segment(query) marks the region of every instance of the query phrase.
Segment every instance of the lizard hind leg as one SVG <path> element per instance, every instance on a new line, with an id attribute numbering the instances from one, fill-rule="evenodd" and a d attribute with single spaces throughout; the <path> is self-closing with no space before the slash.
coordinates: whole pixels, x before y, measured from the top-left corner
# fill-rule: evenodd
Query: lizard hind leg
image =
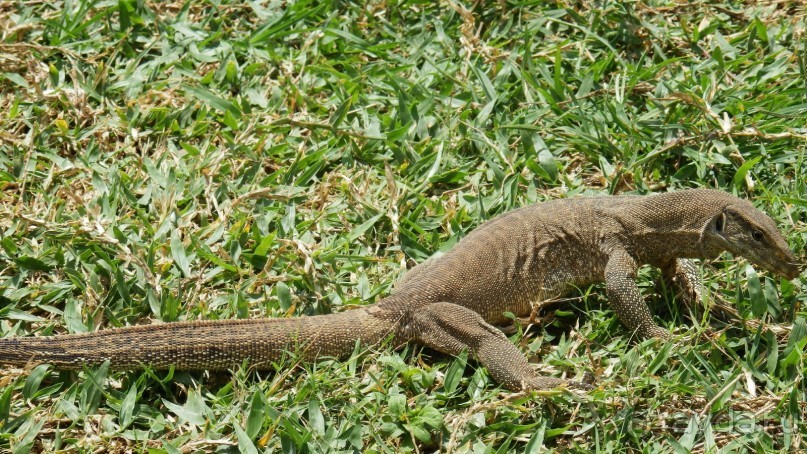
<path id="1" fill-rule="evenodd" d="M 418 309 L 412 320 L 410 328 L 413 333 L 413 340 L 444 353 L 455 355 L 466 349 L 475 356 L 479 362 L 487 368 L 493 379 L 505 387 L 513 391 L 550 389 L 560 387 L 586 388 L 578 384 L 557 378 L 538 376 L 519 349 L 511 343 L 501 331 L 484 321 L 481 315 L 465 307 L 455 304 L 442 302 L 428 305 Z"/>

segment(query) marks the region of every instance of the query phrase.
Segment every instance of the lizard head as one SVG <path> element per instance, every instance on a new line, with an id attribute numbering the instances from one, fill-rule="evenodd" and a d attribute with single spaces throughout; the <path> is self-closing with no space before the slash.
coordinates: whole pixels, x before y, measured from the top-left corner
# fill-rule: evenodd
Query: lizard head
<path id="1" fill-rule="evenodd" d="M 800 275 L 800 268 L 796 258 L 789 248 L 784 238 L 771 218 L 757 209 L 750 202 L 735 199 L 735 203 L 725 206 L 722 211 L 711 219 L 703 233 L 704 244 L 708 250 L 717 251 L 728 251 L 735 255 L 744 257 L 753 263 L 788 279 L 794 279 Z"/>

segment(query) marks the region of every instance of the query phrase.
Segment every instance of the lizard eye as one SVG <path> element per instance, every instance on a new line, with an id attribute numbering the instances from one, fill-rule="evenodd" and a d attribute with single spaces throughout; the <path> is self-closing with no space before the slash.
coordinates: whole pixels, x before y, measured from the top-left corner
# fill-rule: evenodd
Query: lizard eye
<path id="1" fill-rule="evenodd" d="M 756 241 L 760 241 L 764 238 L 764 234 L 760 231 L 758 230 L 754 230 L 752 233 L 752 238 Z"/>

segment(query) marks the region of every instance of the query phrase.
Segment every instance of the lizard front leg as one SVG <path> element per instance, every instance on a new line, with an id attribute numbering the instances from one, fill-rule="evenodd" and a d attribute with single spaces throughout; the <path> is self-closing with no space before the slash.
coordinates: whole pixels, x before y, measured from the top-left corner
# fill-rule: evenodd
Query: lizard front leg
<path id="1" fill-rule="evenodd" d="M 674 259 L 662 268 L 664 279 L 671 284 L 678 290 L 679 296 L 685 304 L 690 304 L 700 302 L 703 288 L 701 276 L 698 268 L 693 261 L 686 259 Z"/>
<path id="2" fill-rule="evenodd" d="M 417 309 L 408 328 L 413 340 L 447 354 L 456 355 L 465 350 L 471 352 L 481 364 L 487 368 L 493 379 L 507 388 L 516 391 L 550 389 L 563 386 L 581 388 L 586 386 L 556 378 L 539 376 L 535 372 L 519 349 L 511 343 L 501 331 L 484 321 L 479 314 L 465 307 L 456 304 L 441 302 Z"/>
<path id="3" fill-rule="evenodd" d="M 627 252 L 620 250 L 611 254 L 605 269 L 606 290 L 610 304 L 623 324 L 643 338 L 655 338 L 668 339 L 672 336 L 668 331 L 660 327 L 653 322 L 651 313 L 636 284 L 635 280 L 638 267 L 635 261 Z"/>

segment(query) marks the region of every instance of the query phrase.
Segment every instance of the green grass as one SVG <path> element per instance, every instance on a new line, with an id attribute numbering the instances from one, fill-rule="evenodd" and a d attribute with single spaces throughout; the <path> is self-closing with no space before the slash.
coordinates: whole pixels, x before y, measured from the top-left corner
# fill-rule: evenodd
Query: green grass
<path id="1" fill-rule="evenodd" d="M 4 337 L 73 333 L 160 321 L 271 317 L 328 313 L 379 301 L 405 269 L 448 247 L 484 220 L 530 202 L 582 194 L 640 193 L 701 186 L 720 188 L 752 199 L 774 217 L 801 258 L 807 241 L 807 12 L 800 2 L 624 2 L 454 1 L 324 2 L 74 2 L 0 2 L 0 331 Z M 350 360 L 281 364 L 277 371 L 253 372 L 247 365 L 231 373 L 109 372 L 104 367 L 70 375 L 44 367 L 24 371 L 4 369 L 0 381 L 0 450 L 137 452 L 496 452 L 552 450 L 642 452 L 788 451 L 805 447 L 807 402 L 804 276 L 788 283 L 726 256 L 702 270 L 708 287 L 704 305 L 683 308 L 668 290 L 655 285 L 656 270 L 643 270 L 640 283 L 660 323 L 678 332 L 675 344 L 636 343 L 610 312 L 601 286 L 581 290 L 582 297 L 544 311 L 545 322 L 511 337 L 545 374 L 575 378 L 592 373 L 599 387 L 586 396 L 560 392 L 515 394 L 499 388 L 472 359 L 446 357 L 416 346 L 358 351 Z"/>

